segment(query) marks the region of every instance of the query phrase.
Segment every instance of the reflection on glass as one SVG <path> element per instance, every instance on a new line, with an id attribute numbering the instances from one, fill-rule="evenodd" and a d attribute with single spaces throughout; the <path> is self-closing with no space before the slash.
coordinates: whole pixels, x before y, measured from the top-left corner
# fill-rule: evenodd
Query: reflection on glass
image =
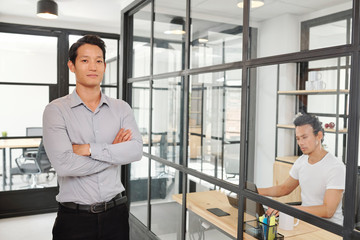
<path id="1" fill-rule="evenodd" d="M 140 221 L 146 226 L 147 224 L 147 215 L 148 207 L 147 203 L 148 193 L 148 173 L 149 159 L 143 156 L 140 161 L 134 162 L 130 164 L 130 185 L 129 189 L 130 193 L 129 200 L 130 198 L 130 213 L 132 214 Z"/>
<path id="2" fill-rule="evenodd" d="M 158 80 L 154 80 L 153 82 L 152 119 L 152 154 L 154 155 L 173 162 L 179 163 L 179 159 L 180 137 L 181 133 L 180 128 L 180 121 L 183 116 L 183 112 L 181 110 L 182 101 L 181 100 L 181 77 L 166 79 Z"/>
<path id="3" fill-rule="evenodd" d="M 156 1 L 155 6 L 154 36 L 154 66 L 153 73 L 155 74 L 176 71 L 182 70 L 184 68 L 185 56 L 185 9 L 186 1 L 170 0 Z M 174 12 L 175 8 L 180 15 L 175 15 L 169 14 L 170 10 Z"/>
<path id="4" fill-rule="evenodd" d="M 351 27 L 351 17 L 352 0 L 346 0 L 324 1 L 315 5 L 311 2 L 306 2 L 302 1 L 300 5 L 298 0 L 290 0 L 286 1 L 266 1 L 262 7 L 250 9 L 250 26 L 257 29 L 257 37 L 258 39 L 256 49 L 257 54 L 251 56 L 254 58 L 271 56 L 281 54 L 297 52 L 301 50 L 317 49 L 332 46 L 342 45 L 350 43 L 351 35 L 350 31 Z M 343 13 L 348 10 L 348 14 Z"/>
<path id="5" fill-rule="evenodd" d="M 189 153 L 188 166 L 202 172 L 218 178 L 227 180 L 237 184 L 239 179 L 240 144 L 241 92 L 241 70 L 230 71 L 204 74 L 191 76 L 189 103 Z"/>
<path id="6" fill-rule="evenodd" d="M 221 5 L 212 1 L 208 0 L 206 1 L 191 1 L 191 16 L 192 20 L 191 25 L 191 56 L 190 60 L 192 68 L 201 67 L 238 61 L 242 61 L 242 26 L 237 24 L 242 21 L 242 9 L 236 7 L 236 1 L 228 0 L 221 1 Z"/>
<path id="7" fill-rule="evenodd" d="M 106 57 L 105 61 L 107 65 L 106 66 L 106 70 L 104 76 L 104 78 L 101 84 L 108 85 L 117 85 L 117 72 L 118 66 L 117 62 L 118 50 L 118 40 L 114 39 L 100 38 L 105 42 L 106 48 Z M 74 43 L 83 36 L 79 35 L 69 35 L 69 47 L 71 47 L 73 43 Z M 69 69 L 69 83 L 71 84 L 75 84 L 76 82 L 75 74 L 73 74 Z"/>
<path id="8" fill-rule="evenodd" d="M 23 83 L 51 83 L 53 84 L 57 82 L 57 37 L 41 36 L 37 36 L 25 34 L 0 33 L 0 55 L 2 60 L 0 63 L 0 70 L 1 78 L 0 82 Z M 40 68 L 36 66 L 42 66 Z"/>
<path id="9" fill-rule="evenodd" d="M 150 111 L 149 100 L 149 96 L 150 92 L 149 87 L 149 83 L 148 81 L 144 81 L 142 82 L 136 82 L 132 83 L 132 108 L 134 113 L 135 119 L 138 125 L 141 134 L 142 134 L 143 138 L 143 142 L 144 146 L 143 151 L 145 152 L 149 152 L 149 115 Z"/>
<path id="10" fill-rule="evenodd" d="M 141 9 L 141 10 L 134 14 L 133 19 L 133 31 L 132 54 L 132 70 L 129 77 L 133 77 L 133 78 L 142 76 L 146 76 L 150 74 L 150 46 L 151 24 L 151 4 L 149 4 Z"/>
<path id="11" fill-rule="evenodd" d="M 155 233 L 159 239 L 179 239 L 181 227 L 181 205 L 174 200 L 174 196 L 182 192 L 182 174 L 173 168 L 164 165 L 152 160 L 151 165 L 151 231 Z"/>
<path id="12" fill-rule="evenodd" d="M 237 224 L 238 210 L 230 204 L 230 200 L 228 199 L 229 191 L 220 188 L 210 183 L 192 176 L 189 176 L 188 181 L 189 193 L 187 193 L 187 217 L 188 221 L 186 239 L 192 240 L 193 239 L 233 239 L 237 237 Z M 176 200 L 181 203 L 180 195 L 178 196 Z M 215 217 L 218 215 L 222 217 Z"/>

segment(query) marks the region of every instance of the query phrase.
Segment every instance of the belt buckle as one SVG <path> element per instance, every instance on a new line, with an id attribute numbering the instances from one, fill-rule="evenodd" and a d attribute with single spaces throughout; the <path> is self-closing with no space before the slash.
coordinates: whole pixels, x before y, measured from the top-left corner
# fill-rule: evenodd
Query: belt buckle
<path id="1" fill-rule="evenodd" d="M 96 213 L 94 214 L 100 213 L 107 210 L 107 204 L 105 201 L 104 203 L 100 203 L 92 204 L 90 207 L 90 212 L 92 213 Z M 98 210 L 95 209 L 98 207 L 100 207 L 100 209 Z M 104 208 L 101 206 L 104 205 Z"/>

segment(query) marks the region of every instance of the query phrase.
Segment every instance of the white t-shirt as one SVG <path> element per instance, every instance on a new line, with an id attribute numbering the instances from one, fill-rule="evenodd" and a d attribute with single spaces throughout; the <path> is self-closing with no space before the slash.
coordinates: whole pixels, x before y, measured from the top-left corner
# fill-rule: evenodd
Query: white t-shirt
<path id="1" fill-rule="evenodd" d="M 308 155 L 302 155 L 296 160 L 290 171 L 290 176 L 299 181 L 301 192 L 302 206 L 307 206 L 322 205 L 325 192 L 328 189 L 345 189 L 345 167 L 343 163 L 331 154 L 327 153 L 322 160 L 314 164 L 309 164 L 308 159 Z M 342 202 L 341 200 L 332 218 L 328 219 L 333 222 L 342 225 L 343 223 Z"/>

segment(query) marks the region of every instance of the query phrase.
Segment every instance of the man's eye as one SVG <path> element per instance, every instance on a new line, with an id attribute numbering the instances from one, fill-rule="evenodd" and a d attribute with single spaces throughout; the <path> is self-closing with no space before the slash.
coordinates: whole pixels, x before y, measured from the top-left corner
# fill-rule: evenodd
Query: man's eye
<path id="1" fill-rule="evenodd" d="M 88 61 L 84 59 L 83 61 L 82 59 L 82 62 L 86 62 Z"/>
<path id="2" fill-rule="evenodd" d="M 99 63 L 103 63 L 103 61 L 101 60 L 96 61 Z"/>

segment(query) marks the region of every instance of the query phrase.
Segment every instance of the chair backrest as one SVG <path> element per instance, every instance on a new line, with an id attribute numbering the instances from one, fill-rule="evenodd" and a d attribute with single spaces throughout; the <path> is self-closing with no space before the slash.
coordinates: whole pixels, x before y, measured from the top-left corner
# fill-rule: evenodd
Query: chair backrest
<path id="1" fill-rule="evenodd" d="M 42 172 L 46 172 L 50 170 L 51 168 L 51 164 L 47 155 L 43 144 L 43 140 L 42 139 L 38 148 L 37 156 L 36 157 L 36 161 L 41 171 Z"/>
<path id="2" fill-rule="evenodd" d="M 26 130 L 26 136 L 42 136 L 43 132 L 42 131 L 42 127 L 27 127 Z"/>

